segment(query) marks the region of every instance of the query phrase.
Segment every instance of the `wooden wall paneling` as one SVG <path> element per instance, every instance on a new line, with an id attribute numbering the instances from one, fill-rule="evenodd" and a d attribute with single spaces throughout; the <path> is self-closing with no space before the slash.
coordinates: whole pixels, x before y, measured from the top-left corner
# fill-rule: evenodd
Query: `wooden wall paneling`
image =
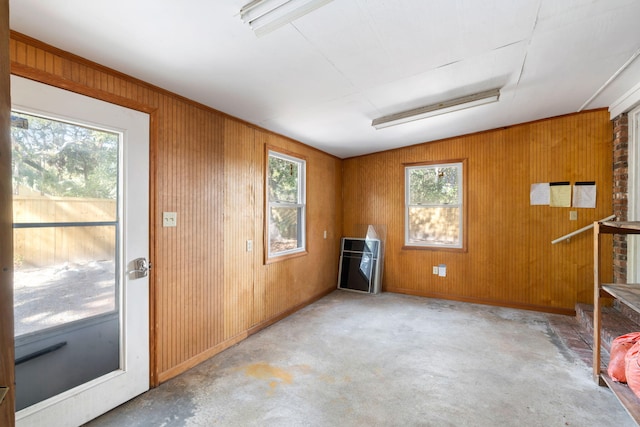
<path id="1" fill-rule="evenodd" d="M 293 270 L 293 266 L 299 258 L 295 258 L 287 260 L 263 265 L 263 284 L 262 295 L 257 295 L 261 298 L 256 302 L 263 305 L 262 310 L 265 320 L 273 317 L 284 310 L 284 307 L 288 307 L 294 297 L 289 288 Z M 267 147 L 277 147 L 286 151 L 290 151 L 286 141 L 267 133 L 260 133 L 262 143 L 261 168 L 261 173 L 264 179 L 266 160 L 266 153 Z M 263 185 L 261 198 L 263 209 L 266 209 L 266 189 Z M 280 300 L 277 298 L 280 294 L 284 297 Z M 265 230 L 267 224 L 264 224 L 262 230 Z M 266 252 L 266 248 L 262 249 Z"/>
<path id="2" fill-rule="evenodd" d="M 257 131 L 256 136 L 261 154 L 259 158 L 261 180 L 264 181 L 265 150 L 266 146 L 297 154 L 307 160 L 307 255 L 264 265 L 256 272 L 256 286 L 254 294 L 255 323 L 263 322 L 280 317 L 329 292 L 336 287 L 338 261 L 339 236 L 330 229 L 335 226 L 335 219 L 340 217 L 341 204 L 336 204 L 335 194 L 342 175 L 341 161 L 318 151 L 277 135 Z M 264 184 L 261 184 L 259 191 L 256 191 L 256 205 L 264 211 Z M 327 232 L 327 240 L 323 238 L 325 228 Z M 260 234 L 265 229 L 263 224 Z M 264 224 L 264 217 L 260 223 Z"/>
<path id="3" fill-rule="evenodd" d="M 401 157 L 402 152 L 395 151 L 390 153 L 381 160 L 372 159 L 371 170 L 386 170 L 385 164 L 397 164 L 396 168 L 390 168 L 388 172 L 375 178 L 377 182 L 374 192 L 375 198 L 371 203 L 361 199 L 366 198 L 369 191 L 366 187 L 367 170 L 363 170 L 361 176 L 361 189 L 358 194 L 359 202 L 363 204 L 368 213 L 367 217 L 357 223 L 362 224 L 354 237 L 362 237 L 365 230 L 363 226 L 370 224 L 379 224 L 387 228 L 387 233 L 382 286 L 384 290 L 392 287 L 410 289 L 416 289 L 432 279 L 417 269 L 411 272 L 410 276 L 403 280 L 395 279 L 401 277 L 401 272 L 415 254 L 409 253 L 400 253 L 387 249 L 402 246 L 404 242 L 404 210 L 404 169 L 401 164 L 412 161 L 411 157 Z M 393 275 L 384 273 L 384 271 L 389 271 Z M 431 254 L 426 257 L 430 258 Z"/>
<path id="4" fill-rule="evenodd" d="M 339 233 L 327 224 L 339 229 L 342 217 L 342 201 L 339 189 L 342 182 L 342 161 L 292 140 L 266 132 L 197 103 L 17 33 L 11 33 L 10 50 L 12 72 L 20 75 L 110 102 L 152 113 L 152 219 L 152 315 L 152 385 L 162 382 L 232 345 L 248 333 L 259 329 L 333 289 L 336 283 Z M 270 266 L 263 265 L 262 239 L 264 226 L 263 174 L 264 146 L 269 143 L 300 154 L 310 160 L 309 191 L 313 200 L 309 199 L 309 256 Z M 248 235 L 253 234 L 254 248 L 252 262 L 253 284 L 246 270 L 240 270 L 233 263 L 233 254 L 243 248 Z M 240 227 L 240 217 L 226 223 L 235 213 L 227 211 L 239 203 L 240 198 L 248 202 L 245 221 L 253 214 L 253 231 Z M 161 218 L 164 211 L 178 212 L 178 227 L 163 229 Z M 327 228 L 328 239 L 317 240 Z"/>
<path id="5" fill-rule="evenodd" d="M 589 297 L 585 291 L 591 284 L 578 284 L 590 267 L 584 256 L 586 244 L 579 239 L 553 248 L 549 241 L 575 225 L 568 222 L 568 209 L 528 206 L 529 184 L 557 180 L 574 181 L 593 170 L 598 186 L 598 208 L 579 211 L 579 221 L 602 218 L 610 213 L 610 163 L 610 125 L 605 111 L 590 112 L 341 161 L 289 139 L 239 123 L 229 123 L 227 116 L 114 71 L 15 34 L 9 42 L 13 69 L 33 78 L 113 102 L 148 111 L 156 110 L 152 132 L 157 137 L 155 160 L 154 244 L 155 332 L 156 373 L 161 382 L 232 344 L 247 321 L 253 331 L 336 286 L 339 237 L 359 233 L 369 223 L 387 225 L 387 254 L 383 283 L 386 290 L 552 310 L 572 310 L 572 300 Z M 430 251 L 402 251 L 403 235 L 403 186 L 402 163 L 467 157 L 469 179 L 469 252 L 465 254 Z M 308 256 L 264 266 L 263 261 L 264 197 L 263 178 L 265 143 L 298 153 L 308 158 Z M 236 205 L 241 193 L 253 211 L 253 285 L 246 295 L 230 285 L 241 282 L 248 287 L 246 272 L 229 269 L 233 261 L 224 249 L 240 250 L 249 233 L 234 222 L 227 223 L 229 205 Z M 237 176 L 254 190 L 224 178 L 239 172 L 225 152 L 248 159 L 253 176 Z M 162 211 L 178 211 L 179 226 L 172 230 L 159 227 Z M 442 263 L 448 266 L 447 278 L 431 275 L 431 266 Z M 255 134 L 253 145 L 243 138 L 250 128 Z M 331 222 L 337 231 L 328 230 L 327 242 L 321 236 Z M 232 188 L 239 188 L 239 195 L 228 194 Z M 243 299 L 253 292 L 251 303 Z M 243 139 L 234 148 L 235 137 Z"/>
<path id="6" fill-rule="evenodd" d="M 265 264 L 266 254 L 267 249 L 264 242 L 264 234 L 267 226 L 266 223 L 266 196 L 265 175 L 266 171 L 265 167 L 267 159 L 267 151 L 266 147 L 276 145 L 272 140 L 275 139 L 269 134 L 264 132 L 256 131 L 256 140 L 258 143 L 256 147 L 256 158 L 260 163 L 255 165 L 260 171 L 260 192 L 256 192 L 256 209 L 262 210 L 260 230 L 262 234 L 259 237 L 261 242 L 262 252 L 264 259 L 258 260 L 260 267 L 256 271 L 257 282 L 254 291 L 254 308 L 256 312 L 254 325 L 260 324 L 266 321 L 278 312 L 273 308 L 272 295 L 277 291 L 276 286 L 282 288 L 284 284 L 277 283 L 278 273 L 273 271 L 278 269 L 282 263 Z M 272 285 L 273 280 L 274 275 L 276 278 L 276 285 Z"/>
<path id="7" fill-rule="evenodd" d="M 265 133 L 255 129 L 254 137 L 253 152 L 253 167 L 254 171 L 253 180 L 253 186 L 254 190 L 253 195 L 254 225 L 255 237 L 253 265 L 254 265 L 253 306 L 251 326 L 259 325 L 266 321 L 267 317 L 265 305 L 266 291 L 266 272 L 267 268 L 264 264 L 265 254 L 263 241 L 265 218 L 264 220 L 265 206 L 265 202 L 264 195 L 265 191 L 264 182 L 265 146 L 267 142 Z"/>
<path id="8" fill-rule="evenodd" d="M 149 135 L 150 139 L 149 144 L 150 149 L 149 158 L 149 204 L 149 258 L 151 267 L 149 271 L 149 361 L 150 387 L 155 387 L 159 384 L 158 375 L 158 348 L 157 344 L 158 336 L 158 316 L 157 318 L 158 291 L 156 260 L 157 248 L 158 224 L 162 224 L 158 214 L 158 199 L 156 196 L 158 193 L 157 172 L 158 154 L 158 119 L 157 110 L 154 109 L 149 118 Z"/>
<path id="9" fill-rule="evenodd" d="M 156 237 L 157 237 L 155 265 L 156 273 L 156 309 L 157 323 L 156 327 L 157 333 L 156 343 L 157 375 L 167 366 L 171 366 L 169 360 L 170 356 L 165 348 L 172 348 L 176 346 L 170 340 L 166 329 L 168 324 L 175 322 L 167 306 L 169 302 L 173 300 L 173 287 L 170 285 L 176 281 L 175 277 L 176 273 L 168 264 L 163 261 L 168 255 L 177 251 L 177 228 L 163 228 L 158 225 Z M 166 128 L 171 126 L 171 116 L 168 111 L 168 101 L 167 97 L 161 97 L 158 111 L 159 119 L 159 125 L 158 150 L 156 168 L 156 179 L 158 191 L 156 195 L 156 224 L 162 224 L 162 211 L 177 211 L 177 205 L 171 196 L 172 182 L 173 176 L 165 172 L 171 168 L 170 162 L 174 159 L 171 148 L 166 141 Z"/>
<path id="10" fill-rule="evenodd" d="M 571 182 L 595 180 L 598 187 L 598 201 L 596 209 L 566 208 L 538 209 L 547 215 L 542 221 L 551 225 L 550 234 L 540 243 L 539 252 L 548 254 L 545 260 L 546 268 L 540 270 L 538 274 L 540 283 L 545 283 L 546 294 L 542 297 L 551 304 L 572 304 L 576 301 L 591 302 L 592 281 L 585 272 L 592 268 L 592 264 L 586 261 L 591 245 L 590 232 L 574 237 L 571 241 L 548 247 L 545 240 L 556 238 L 608 215 L 611 211 L 611 176 L 610 172 L 611 156 L 611 136 L 609 120 L 600 122 L 593 120 L 593 114 L 567 116 L 560 122 L 542 121 L 531 125 L 540 144 L 549 141 L 547 163 L 540 166 L 537 175 L 542 178 L 533 182 L 557 181 L 566 180 Z M 568 217 L 571 210 L 578 211 L 578 221 L 569 221 Z M 574 286 L 565 286 L 570 282 Z"/>
<path id="11" fill-rule="evenodd" d="M 510 251 L 506 257 L 496 262 L 495 273 L 485 271 L 489 283 L 496 284 L 491 287 L 498 290 L 495 294 L 488 297 L 500 301 L 510 301 L 525 304 L 529 301 L 525 296 L 529 273 L 529 263 L 525 261 L 530 257 L 530 240 L 526 225 L 529 220 L 529 192 L 530 184 L 528 176 L 529 160 L 525 153 L 528 143 L 529 129 L 525 126 L 508 128 L 500 132 L 500 141 L 496 148 L 498 160 L 493 162 L 492 166 L 497 171 L 497 175 L 490 188 L 498 189 L 496 199 L 489 198 L 486 202 L 486 221 L 477 222 L 475 230 L 480 231 L 482 223 L 491 223 L 492 227 L 488 236 L 484 235 L 485 241 L 493 241 L 492 252 L 504 254 L 506 250 Z M 482 145 L 478 144 L 477 150 L 482 150 Z M 484 248 L 480 247 L 477 252 L 483 252 Z M 482 140 L 482 135 L 478 135 L 478 139 Z M 508 286 L 500 285 L 508 282 Z M 508 228 L 504 228 L 505 223 Z"/>
<path id="12" fill-rule="evenodd" d="M 571 181 L 571 169 L 569 146 L 568 124 L 566 119 L 553 125 L 547 122 L 540 122 L 531 129 L 542 128 L 544 134 L 544 138 L 549 140 L 551 147 L 547 173 L 548 181 Z M 566 265 L 567 253 L 572 249 L 565 247 L 552 247 L 549 252 L 554 251 L 558 255 L 550 258 L 550 269 L 546 272 L 545 289 L 544 300 L 550 305 L 558 304 L 558 289 L 564 281 L 570 280 L 570 271 L 567 271 Z M 552 236 L 559 237 L 569 231 L 568 208 L 551 207 L 549 211 L 549 219 L 548 226 Z"/>
<path id="13" fill-rule="evenodd" d="M 309 174 L 312 179 L 308 186 L 308 242 L 310 253 L 317 254 L 313 263 L 317 273 L 323 279 L 312 282 L 309 292 L 303 298 L 307 300 L 337 286 L 337 269 L 339 262 L 339 234 L 341 211 L 341 202 L 334 196 L 341 193 L 341 161 L 334 159 L 325 160 L 315 153 L 311 153 L 309 160 Z M 334 191 L 330 191 L 333 186 Z"/>
<path id="14" fill-rule="evenodd" d="M 388 225 L 384 288 L 392 291 L 567 313 L 571 312 L 576 301 L 587 302 L 591 299 L 587 291 L 593 284 L 586 274 L 592 264 L 588 235 L 573 238 L 570 244 L 550 245 L 553 239 L 608 215 L 611 209 L 611 130 L 606 111 L 598 110 L 464 136 L 351 159 L 344 160 L 344 234 L 354 233 L 362 224 L 378 221 Z M 468 253 L 421 250 L 402 250 L 404 227 L 404 192 L 403 163 L 454 159 L 468 158 Z M 532 183 L 556 181 L 587 181 L 596 180 L 598 188 L 598 204 L 596 209 L 579 209 L 579 221 L 569 221 L 569 209 L 529 205 L 529 188 Z M 431 275 L 431 267 L 441 263 L 447 264 L 447 278 Z M 368 170 L 376 170 L 375 177 L 364 173 Z"/>
<path id="15" fill-rule="evenodd" d="M 252 314 L 254 299 L 253 293 L 255 265 L 254 266 L 255 253 L 262 245 L 262 239 L 255 232 L 255 188 L 254 177 L 256 173 L 254 130 L 244 124 L 231 120 L 226 120 L 224 142 L 224 177 L 225 181 L 224 202 L 224 268 L 225 274 L 224 297 L 224 338 L 229 339 L 248 330 L 252 325 Z M 248 240 L 252 241 L 253 248 L 248 252 L 247 245 Z"/>
<path id="16" fill-rule="evenodd" d="M 223 226 L 224 196 L 224 118 L 180 102 L 170 102 L 170 114 L 163 123 L 168 127 L 163 159 L 158 161 L 158 179 L 162 181 L 161 211 L 175 211 L 178 215 L 177 228 L 165 228 L 159 231 L 167 237 L 158 244 L 158 260 L 164 267 L 159 273 L 164 291 L 158 288 L 158 318 L 162 326 L 162 338 L 158 339 L 159 378 L 164 380 L 204 360 L 211 350 L 224 341 L 224 268 L 223 257 L 224 231 Z"/>
<path id="17" fill-rule="evenodd" d="M 552 261 L 561 254 L 553 252 L 562 248 L 549 245 L 549 240 L 562 235 L 557 233 L 557 223 L 562 220 L 559 215 L 559 208 L 554 208 L 547 206 L 534 206 L 529 210 L 538 213 L 537 220 L 530 229 L 531 245 L 536 254 L 535 265 L 530 263 L 531 271 L 531 277 L 529 281 L 531 291 L 530 298 L 544 305 L 552 305 L 552 300 L 550 295 L 551 283 L 555 281 L 555 267 Z M 531 183 L 558 181 L 564 179 L 564 174 L 554 177 L 556 173 L 553 166 L 553 157 L 559 154 L 555 148 L 557 133 L 545 123 L 531 124 L 530 145 L 533 149 L 530 151 L 531 165 L 530 177 Z"/>
<path id="18" fill-rule="evenodd" d="M 156 139 L 154 159 L 158 163 L 154 167 L 157 196 L 154 207 L 153 232 L 156 240 L 153 252 L 155 257 L 154 286 L 156 294 L 152 296 L 156 315 L 154 348 L 157 365 L 154 373 L 165 379 L 193 361 L 193 356 L 204 348 L 220 350 L 217 346 L 223 339 L 222 308 L 222 203 L 217 200 L 222 193 L 222 115 L 117 73 L 17 35 L 11 42 L 12 66 L 22 75 L 103 99 L 148 111 L 158 109 L 152 118 L 154 127 L 152 133 Z M 161 211 L 179 211 L 182 229 L 171 232 L 160 227 Z M 31 59 L 43 56 L 37 52 L 46 50 L 45 61 Z M 218 319 L 209 313 L 217 313 Z"/>
<path id="19" fill-rule="evenodd" d="M 15 426 L 14 341 L 13 294 L 13 250 L 11 162 L 10 114 L 11 104 L 10 96 L 9 32 L 9 0 L 0 0 L 0 387 L 9 387 L 8 393 L 0 403 L 0 425 L 10 427 Z"/>

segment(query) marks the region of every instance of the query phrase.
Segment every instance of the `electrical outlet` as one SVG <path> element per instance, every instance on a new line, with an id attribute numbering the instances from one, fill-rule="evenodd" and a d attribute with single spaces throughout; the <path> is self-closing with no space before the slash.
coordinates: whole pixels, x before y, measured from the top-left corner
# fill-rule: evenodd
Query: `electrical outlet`
<path id="1" fill-rule="evenodd" d="M 434 266 L 433 265 L 432 270 L 433 275 L 438 275 L 439 271 L 439 267 L 438 266 Z"/>
<path id="2" fill-rule="evenodd" d="M 446 264 L 440 264 L 438 267 L 438 273 L 439 277 L 446 277 L 447 273 L 447 269 Z"/>
<path id="3" fill-rule="evenodd" d="M 163 212 L 163 227 L 176 227 L 177 225 L 177 213 L 175 212 Z"/>
<path id="4" fill-rule="evenodd" d="M 570 211 L 570 220 L 572 221 L 576 221 L 578 218 L 578 212 L 576 211 Z"/>
<path id="5" fill-rule="evenodd" d="M 251 240 L 247 240 L 246 243 L 246 250 L 247 252 L 251 252 L 253 249 L 253 241 Z"/>

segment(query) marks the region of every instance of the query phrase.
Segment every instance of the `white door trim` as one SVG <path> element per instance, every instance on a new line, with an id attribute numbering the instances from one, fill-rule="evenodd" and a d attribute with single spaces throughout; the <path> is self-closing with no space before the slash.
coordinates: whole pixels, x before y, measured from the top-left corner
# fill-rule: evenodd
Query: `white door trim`
<path id="1" fill-rule="evenodd" d="M 140 257 L 149 258 L 149 185 L 149 115 L 144 113 L 15 76 L 11 76 L 13 108 L 20 108 L 58 118 L 65 118 L 100 127 L 120 130 L 123 134 L 122 181 L 137 184 L 124 186 L 121 207 L 121 224 L 123 240 L 120 264 L 123 271 L 132 259 Z M 125 402 L 149 389 L 149 284 L 148 277 L 131 281 L 121 271 L 122 311 L 121 369 L 74 388 L 16 413 L 16 426 L 35 427 L 78 426 Z"/>
<path id="2" fill-rule="evenodd" d="M 628 129 L 629 133 L 628 146 L 628 220 L 632 221 L 636 221 L 640 220 L 640 187 L 640 107 L 638 107 L 628 113 Z M 627 283 L 639 283 L 640 277 L 640 240 L 637 236 L 627 235 Z"/>

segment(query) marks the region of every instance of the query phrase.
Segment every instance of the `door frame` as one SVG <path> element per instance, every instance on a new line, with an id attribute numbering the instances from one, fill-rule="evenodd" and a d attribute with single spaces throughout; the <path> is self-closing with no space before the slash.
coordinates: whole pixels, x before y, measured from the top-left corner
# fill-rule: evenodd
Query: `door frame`
<path id="1" fill-rule="evenodd" d="M 628 204 L 627 219 L 630 221 L 636 221 L 640 220 L 640 197 L 638 193 L 640 186 L 638 182 L 640 178 L 640 104 L 628 112 L 628 187 L 627 191 L 628 199 Z M 632 235 L 627 235 L 627 283 L 636 283 L 640 278 L 640 238 Z"/>
<path id="2" fill-rule="evenodd" d="M 0 0 L 0 149 L 0 386 L 9 386 L 9 391 L 0 405 L 0 425 L 11 427 L 15 426 L 14 355 L 13 304 L 13 245 L 11 171 L 10 112 L 11 108 L 10 91 L 9 29 L 9 0 Z"/>
<path id="3" fill-rule="evenodd" d="M 10 75 L 12 74 L 91 97 L 114 104 L 149 114 L 149 260 L 155 260 L 156 246 L 155 239 L 157 218 L 157 173 L 158 109 L 149 105 L 86 86 L 77 82 L 12 62 L 10 58 L 9 42 L 11 35 L 9 24 L 9 0 L 0 0 L 0 90 L 0 110 L 0 202 L 0 247 L 0 315 L 2 328 L 0 328 L 0 381 L 4 381 L 12 385 L 9 393 L 0 407 L 0 425 L 15 426 L 14 381 L 13 306 L 13 244 L 11 171 L 10 152 L 10 113 L 11 109 L 10 90 Z M 156 387 L 159 383 L 157 374 L 156 329 L 156 281 L 155 268 L 149 272 L 149 349 L 150 387 Z"/>
<path id="4" fill-rule="evenodd" d="M 148 155 L 149 115 L 22 77 L 11 76 L 11 89 L 15 91 L 12 97 L 12 104 L 14 109 L 60 120 L 69 120 L 102 129 L 114 129 L 124 134 L 120 150 L 121 178 L 119 191 L 123 191 L 119 209 L 120 232 L 123 239 L 119 256 L 121 268 L 128 271 L 134 268 L 132 260 L 138 257 L 148 257 L 149 246 L 148 239 L 149 218 L 147 212 L 149 191 L 146 182 L 149 178 L 148 165 Z M 148 277 L 134 277 L 119 271 L 124 278 L 121 283 L 123 310 L 119 316 L 127 321 L 120 325 L 122 340 L 120 368 L 20 410 L 16 415 L 16 425 L 49 425 L 54 419 L 60 425 L 81 424 L 111 409 L 129 399 L 149 389 L 148 302 Z M 17 378 L 18 372 L 29 373 L 23 369 L 15 373 L 17 381 L 30 381 L 25 377 Z M 16 386 L 21 387 L 27 383 L 19 382 Z"/>
<path id="5" fill-rule="evenodd" d="M 152 266 L 156 251 L 155 245 L 156 207 L 156 194 L 157 134 L 158 112 L 157 108 L 86 86 L 76 82 L 51 74 L 46 74 L 39 70 L 28 68 L 21 65 L 12 64 L 7 80 L 11 74 L 62 89 L 83 95 L 116 105 L 149 114 L 149 216 L 148 220 L 149 240 L 149 246 L 148 251 L 149 261 Z M 157 377 L 156 332 L 155 324 L 156 310 L 156 280 L 155 269 L 149 269 L 149 385 L 151 389 L 159 384 Z M 13 343 L 13 306 L 11 305 L 11 372 L 13 373 L 14 348 Z M 12 210 L 10 207 L 9 212 L 10 231 L 8 235 L 13 236 L 12 221 Z M 7 185 L 9 199 L 12 199 L 10 178 Z M 8 100 L 9 106 L 7 110 L 7 121 L 9 121 L 11 106 L 10 100 Z M 14 403 L 12 403 L 11 419 L 15 421 Z M 8 172 L 10 177 L 11 171 L 9 160 Z M 12 279 L 9 287 L 12 293 Z M 11 253 L 14 246 L 11 242 Z M 10 301 L 14 300 L 11 293 Z M 2 58 L 9 57 L 7 49 L 7 55 Z M 8 0 L 0 0 L 5 3 Z M 10 139 L 8 145 L 10 150 Z"/>
<path id="6" fill-rule="evenodd" d="M 156 171 L 157 165 L 158 119 L 158 109 L 129 99 L 83 85 L 79 83 L 51 74 L 46 74 L 39 70 L 25 67 L 21 65 L 12 64 L 10 74 L 25 78 L 80 94 L 113 104 L 149 114 L 149 253 L 149 260 L 153 266 L 156 253 L 156 243 L 155 239 L 157 219 L 157 199 L 156 195 L 157 181 L 157 175 Z M 156 341 L 157 334 L 156 327 L 156 273 L 157 269 L 151 268 L 149 272 L 149 359 L 150 379 L 149 383 L 151 388 L 158 386 Z M 6 119 L 9 120 L 10 104 Z M 11 197 L 11 188 L 9 188 L 9 197 Z"/>

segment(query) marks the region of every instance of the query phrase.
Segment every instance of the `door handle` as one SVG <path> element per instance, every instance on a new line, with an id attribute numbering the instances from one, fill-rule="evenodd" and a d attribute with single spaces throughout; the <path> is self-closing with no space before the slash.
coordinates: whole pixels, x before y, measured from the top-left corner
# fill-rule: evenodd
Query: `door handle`
<path id="1" fill-rule="evenodd" d="M 151 263 L 147 262 L 146 258 L 142 257 L 133 260 L 128 264 L 131 269 L 127 271 L 127 273 L 131 279 L 136 279 L 148 276 L 148 272 L 151 267 Z"/>

